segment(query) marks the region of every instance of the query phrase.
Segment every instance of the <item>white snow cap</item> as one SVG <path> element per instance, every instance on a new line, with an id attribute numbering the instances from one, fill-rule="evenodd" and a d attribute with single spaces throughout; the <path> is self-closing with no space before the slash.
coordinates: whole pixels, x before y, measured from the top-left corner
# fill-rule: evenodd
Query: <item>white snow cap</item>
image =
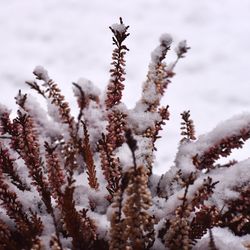
<path id="1" fill-rule="evenodd" d="M 126 30 L 126 26 L 124 24 L 120 24 L 116 23 L 112 25 L 111 28 L 115 31 L 119 32 L 120 33 L 124 33 Z"/>
<path id="2" fill-rule="evenodd" d="M 175 51 L 177 55 L 180 54 L 180 53 L 183 49 L 187 47 L 187 41 L 185 40 L 181 40 L 183 41 L 180 41 L 175 49 Z"/>
<path id="3" fill-rule="evenodd" d="M 36 66 L 33 72 L 33 73 L 43 80 L 47 83 L 50 79 L 48 73 L 48 71 L 42 66 Z"/>
<path id="4" fill-rule="evenodd" d="M 167 33 L 165 33 L 161 35 L 159 40 L 161 44 L 162 44 L 168 47 L 169 46 L 172 44 L 173 39 L 171 35 Z"/>
<path id="5" fill-rule="evenodd" d="M 159 41 L 160 41 L 160 45 L 156 47 L 154 51 L 151 54 L 151 58 L 153 63 L 157 63 L 159 62 L 161 57 L 166 53 L 166 47 L 169 47 L 173 41 L 172 36 L 166 33 L 161 35 Z"/>
<path id="6" fill-rule="evenodd" d="M 160 116 L 158 113 L 146 112 L 141 112 L 138 110 L 134 111 L 132 111 L 128 113 L 128 120 L 129 124 L 131 124 L 137 133 L 142 133 L 148 128 L 150 128 L 154 126 L 156 121 L 158 121 L 160 120 Z"/>
<path id="7" fill-rule="evenodd" d="M 217 248 L 221 250 L 235 250 L 235 249 L 240 250 L 244 250 L 248 249 L 244 247 L 244 243 L 245 239 L 248 243 L 249 240 L 249 236 L 248 235 L 241 237 L 235 235 L 227 229 L 225 228 L 214 227 L 212 231 L 213 233 L 214 241 Z M 198 243 L 194 246 L 193 250 L 197 250 L 201 249 L 206 250 L 212 249 L 209 246 L 210 238 L 208 233 L 206 233 Z"/>
<path id="8" fill-rule="evenodd" d="M 90 80 L 84 78 L 80 78 L 77 82 L 77 84 L 82 90 L 86 95 L 99 96 L 101 93 L 100 89 L 95 86 Z M 73 89 L 75 96 L 79 96 L 79 92 L 78 87 L 77 89 L 74 85 Z"/>

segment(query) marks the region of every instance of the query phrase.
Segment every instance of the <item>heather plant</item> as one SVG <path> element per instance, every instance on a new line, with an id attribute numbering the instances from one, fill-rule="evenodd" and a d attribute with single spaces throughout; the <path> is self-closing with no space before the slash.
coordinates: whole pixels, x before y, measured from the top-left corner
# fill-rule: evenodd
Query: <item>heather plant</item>
<path id="1" fill-rule="evenodd" d="M 185 41 L 181 41 L 175 50 L 177 59 L 171 63 L 166 63 L 165 58 L 171 47 L 172 39 L 167 33 L 160 37 L 160 43 L 152 53 L 147 76 L 143 84 L 141 97 L 133 109 L 128 109 L 122 101 L 122 93 L 125 86 L 125 56 L 128 51 L 125 41 L 129 35 L 127 26 L 121 20 L 110 27 L 114 47 L 108 85 L 103 94 L 90 80 L 82 79 L 73 84 L 73 91 L 78 103 L 79 112 L 77 117 L 73 117 L 69 106 L 59 87 L 49 76 L 47 71 L 41 66 L 36 67 L 33 73 L 37 79 L 26 83 L 47 102 L 47 109 L 43 110 L 40 105 L 32 96 L 19 92 L 16 98 L 18 108 L 16 116 L 13 120 L 7 107 L 0 105 L 0 248 L 4 250 L 25 249 L 59 249 L 90 249 L 133 250 L 156 249 L 184 250 L 195 249 L 250 249 L 250 160 L 240 161 L 231 161 L 226 164 L 219 164 L 218 159 L 229 156 L 233 149 L 239 149 L 250 136 L 250 113 L 236 116 L 220 124 L 212 131 L 199 137 L 195 136 L 195 128 L 189 111 L 184 111 L 181 115 L 181 138 L 174 163 L 164 175 L 160 176 L 153 173 L 154 157 L 156 142 L 160 137 L 160 133 L 169 117 L 169 107 L 161 106 L 160 102 L 174 75 L 175 66 L 186 54 L 189 49 Z"/>

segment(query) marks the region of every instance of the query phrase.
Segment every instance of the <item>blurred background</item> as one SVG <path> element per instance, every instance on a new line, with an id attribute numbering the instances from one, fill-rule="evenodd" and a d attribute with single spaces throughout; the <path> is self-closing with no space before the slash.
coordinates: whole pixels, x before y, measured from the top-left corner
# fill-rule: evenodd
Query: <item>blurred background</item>
<path id="1" fill-rule="evenodd" d="M 145 79 L 151 51 L 158 45 L 158 39 L 161 34 L 166 32 L 172 34 L 175 45 L 181 40 L 186 39 L 191 49 L 185 59 L 181 60 L 176 69 L 177 73 L 167 91 L 162 104 L 170 105 L 171 118 L 162 134 L 163 138 L 158 144 L 157 158 L 155 172 L 161 173 L 171 166 L 175 156 L 180 136 L 180 113 L 185 110 L 191 110 L 191 114 L 196 126 L 197 135 L 210 131 L 219 122 L 244 111 L 250 111 L 250 0 L 237 1 L 233 0 L 191 0 L 187 1 L 177 0 L 104 0 L 21 0 L 0 1 L 0 82 L 1 86 L 0 103 L 14 109 L 15 105 L 14 97 L 20 88 L 25 92 L 29 91 L 24 82 L 33 78 L 32 72 L 36 65 L 43 65 L 49 72 L 50 76 L 56 81 L 63 90 L 72 108 L 76 113 L 76 103 L 72 94 L 72 82 L 77 81 L 79 77 L 84 77 L 93 81 L 99 88 L 104 89 L 108 81 L 112 49 L 111 33 L 107 27 L 118 21 L 119 17 L 123 17 L 125 24 L 130 25 L 130 35 L 127 41 L 127 46 L 131 49 L 127 55 L 127 71 L 126 86 L 123 101 L 131 108 L 140 97 L 142 83 Z M 250 143 L 242 150 L 232 156 L 241 159 L 249 156 Z M 169 63 L 174 57 L 173 51 L 169 56 Z"/>

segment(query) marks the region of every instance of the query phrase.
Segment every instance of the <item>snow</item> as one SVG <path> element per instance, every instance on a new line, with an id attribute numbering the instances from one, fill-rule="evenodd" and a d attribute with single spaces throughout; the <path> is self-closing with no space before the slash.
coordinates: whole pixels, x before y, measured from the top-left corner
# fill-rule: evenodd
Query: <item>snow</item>
<path id="1" fill-rule="evenodd" d="M 185 49 L 187 46 L 187 41 L 185 40 L 181 40 L 183 41 L 180 41 L 175 49 L 176 54 L 179 55 L 183 49 Z"/>
<path id="2" fill-rule="evenodd" d="M 126 30 L 126 26 L 124 24 L 120 24 L 114 23 L 116 24 L 111 25 L 111 28 L 115 31 L 119 32 L 121 34 L 125 32 Z"/>
<path id="3" fill-rule="evenodd" d="M 107 125 L 107 121 L 104 120 L 103 113 L 99 106 L 93 101 L 90 101 L 90 104 L 88 108 L 84 109 L 84 117 L 85 121 L 88 125 L 88 130 L 90 137 L 90 142 L 93 147 L 97 146 L 96 145 L 96 144 L 101 137 L 101 134 L 103 130 L 104 132 Z"/>
<path id="4" fill-rule="evenodd" d="M 159 40 L 160 41 L 160 45 L 155 48 L 151 54 L 151 58 L 153 63 L 156 64 L 158 64 L 160 60 L 160 59 L 164 53 L 163 52 L 167 49 L 165 48 L 169 48 L 172 42 L 173 41 L 171 36 L 168 34 L 165 34 L 161 35 L 161 36 Z"/>
<path id="5" fill-rule="evenodd" d="M 159 45 L 159 46 L 155 48 L 151 54 L 151 59 L 154 64 L 156 64 L 161 60 L 159 59 L 163 56 L 162 55 L 163 50 L 164 52 L 165 46 Z"/>
<path id="6" fill-rule="evenodd" d="M 144 112 L 140 112 L 136 110 L 136 111 L 133 112 L 133 111 L 129 113 L 128 122 L 135 130 L 138 134 L 141 133 L 145 132 L 147 128 L 153 127 L 155 123 L 155 121 L 159 121 L 160 120 L 160 116 L 158 113 Z"/>
<path id="7" fill-rule="evenodd" d="M 213 195 L 211 201 L 217 205 L 221 208 L 226 205 L 225 204 L 224 200 L 233 200 L 239 198 L 239 194 L 236 190 L 235 192 L 235 187 L 242 187 L 249 185 L 250 174 L 249 170 L 250 161 L 249 157 L 247 160 L 239 162 L 232 167 L 226 170 L 224 169 L 217 170 L 211 173 L 210 176 L 213 180 L 213 182 L 218 181 L 220 182 L 216 185 L 216 191 Z"/>
<path id="8" fill-rule="evenodd" d="M 77 82 L 77 84 L 87 96 L 91 95 L 94 96 L 98 96 L 102 93 L 101 92 L 90 80 L 84 78 L 80 78 Z M 75 87 L 73 87 L 74 94 L 77 96 L 79 96 L 80 92 L 79 94 L 79 89 Z"/>
<path id="9" fill-rule="evenodd" d="M 60 123 L 58 123 L 54 120 L 51 119 L 43 108 L 42 106 L 34 96 L 29 94 L 26 101 L 25 106 L 29 112 L 36 120 L 39 126 L 37 127 L 41 130 L 38 132 L 46 138 L 57 134 L 59 138 L 62 132 L 63 133 L 62 127 Z M 57 116 L 59 116 L 58 115 L 56 112 Z M 60 120 L 58 117 L 58 120 Z"/>
<path id="10" fill-rule="evenodd" d="M 250 129 L 250 113 L 245 112 L 239 115 L 236 115 L 224 121 L 219 123 L 213 130 L 205 135 L 201 136 L 198 140 L 197 144 L 200 144 L 199 149 L 199 150 L 203 151 L 214 144 L 218 143 L 222 138 L 238 135 L 239 131 L 241 131 L 245 129 Z"/>
<path id="11" fill-rule="evenodd" d="M 159 40 L 162 45 L 163 43 L 166 47 L 170 46 L 173 40 L 172 36 L 170 34 L 166 33 L 165 33 L 161 35 Z"/>
<path id="12" fill-rule="evenodd" d="M 48 73 L 48 72 L 44 67 L 40 66 L 36 66 L 33 72 L 39 79 L 42 79 L 46 84 L 50 79 Z"/>
<path id="13" fill-rule="evenodd" d="M 213 228 L 212 232 L 214 239 L 215 244 L 218 249 L 223 250 L 236 250 L 234 249 L 241 250 L 247 250 L 244 246 L 245 240 L 246 242 L 247 238 L 249 243 L 249 236 L 239 237 L 236 236 L 229 231 L 230 230 L 219 228 Z M 204 249 L 202 250 L 207 250 L 211 249 L 208 245 L 209 241 L 209 237 L 208 232 L 197 244 L 193 249 L 195 250 Z M 220 240 L 223 239 L 223 242 Z"/>
<path id="14" fill-rule="evenodd" d="M 160 99 L 160 95 L 157 93 L 156 88 L 154 83 L 150 82 L 145 82 L 143 86 L 145 90 L 143 93 L 143 98 L 145 101 L 145 102 L 149 103 L 153 103 L 158 102 L 156 101 Z"/>

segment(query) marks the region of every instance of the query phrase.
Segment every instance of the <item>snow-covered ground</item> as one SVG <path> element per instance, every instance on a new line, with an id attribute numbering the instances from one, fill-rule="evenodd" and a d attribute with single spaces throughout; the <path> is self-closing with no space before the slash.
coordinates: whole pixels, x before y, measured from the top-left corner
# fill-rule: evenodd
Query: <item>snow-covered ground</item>
<path id="1" fill-rule="evenodd" d="M 210 130 L 219 122 L 235 114 L 250 110 L 250 101 L 249 97 L 250 87 L 250 0 L 237 1 L 233 0 L 191 0 L 187 1 L 177 0 L 128 0 L 124 1 L 108 0 L 12 0 L 6 1 L 0 0 L 0 83 L 1 89 L 0 102 L 14 108 L 14 95 L 21 89 L 29 91 L 23 81 L 33 79 L 32 72 L 36 65 L 42 65 L 50 71 L 50 76 L 59 83 L 72 106 L 77 106 L 72 94 L 71 83 L 81 77 L 90 78 L 99 88 L 104 89 L 109 78 L 109 66 L 111 59 L 112 46 L 111 35 L 108 26 L 118 21 L 119 16 L 123 17 L 125 23 L 130 25 L 130 36 L 126 42 L 130 50 L 127 56 L 127 73 L 126 88 L 123 100 L 129 107 L 133 107 L 136 101 L 140 97 L 141 85 L 145 78 L 151 52 L 158 43 L 158 37 L 163 33 L 167 32 L 173 35 L 175 42 L 186 38 L 192 48 L 189 52 L 187 57 L 179 63 L 176 69 L 177 74 L 170 85 L 163 103 L 170 105 L 171 119 L 166 125 L 162 140 L 158 144 L 156 172 L 164 172 L 171 164 L 174 158 L 178 144 L 179 134 L 180 113 L 184 110 L 190 110 L 196 125 L 197 135 Z M 236 152 L 235 157 L 243 158 L 248 156 L 248 151 L 243 149 L 242 153 Z M 174 57 L 170 55 L 170 60 Z"/>

